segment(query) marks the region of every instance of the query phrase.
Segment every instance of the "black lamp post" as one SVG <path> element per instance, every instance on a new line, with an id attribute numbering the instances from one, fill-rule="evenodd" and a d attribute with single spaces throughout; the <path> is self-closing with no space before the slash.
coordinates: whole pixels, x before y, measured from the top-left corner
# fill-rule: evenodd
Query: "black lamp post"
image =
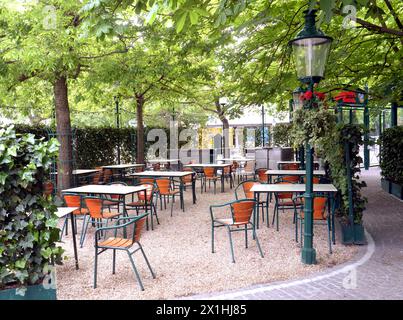
<path id="1" fill-rule="evenodd" d="M 225 130 L 224 124 L 223 122 L 222 129 L 223 132 L 222 137 L 222 154 L 225 159 L 226 156 L 226 147 Z M 222 97 L 219 99 L 219 103 L 223 111 L 228 102 L 228 98 L 226 97 Z"/>
<path id="2" fill-rule="evenodd" d="M 316 10 L 304 10 L 305 18 L 305 26 L 298 34 L 296 38 L 290 41 L 293 51 L 296 66 L 297 76 L 300 81 L 308 85 L 308 90 L 312 91 L 312 98 L 313 94 L 314 83 L 319 83 L 324 76 L 325 67 L 330 49 L 332 38 L 325 35 L 321 30 L 317 29 L 315 24 Z M 316 252 L 313 246 L 313 149 L 308 142 L 305 143 L 306 161 L 306 187 L 304 197 L 305 202 L 304 209 L 304 244 L 302 250 L 302 262 L 306 264 L 312 264 L 316 263 Z M 312 109 L 312 100 L 309 100 L 309 103 L 304 105 L 307 109 Z"/>
<path id="3" fill-rule="evenodd" d="M 115 106 L 116 124 L 117 129 L 120 129 L 120 119 L 119 102 L 119 98 L 118 96 L 114 96 Z M 117 156 L 118 165 L 119 163 L 120 165 L 121 159 L 120 140 L 119 135 L 118 134 Z"/>
<path id="4" fill-rule="evenodd" d="M 292 102 L 291 106 L 292 108 L 292 112 L 303 108 L 304 106 L 303 100 L 301 99 L 301 95 L 305 93 L 305 90 L 300 87 L 297 87 L 292 93 Z M 303 146 L 300 146 L 297 153 L 300 164 L 301 169 L 305 169 L 305 165 L 304 148 Z"/>

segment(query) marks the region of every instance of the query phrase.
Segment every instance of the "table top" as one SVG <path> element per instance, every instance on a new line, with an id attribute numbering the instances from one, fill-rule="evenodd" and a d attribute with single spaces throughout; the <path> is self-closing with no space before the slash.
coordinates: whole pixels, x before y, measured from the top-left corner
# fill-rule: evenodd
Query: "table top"
<path id="1" fill-rule="evenodd" d="M 185 167 L 215 167 L 220 168 L 230 166 L 232 165 L 227 163 L 228 164 L 222 163 L 224 164 L 189 164 L 182 166 Z"/>
<path id="2" fill-rule="evenodd" d="M 137 167 L 141 167 L 146 165 L 143 164 L 118 164 L 114 165 L 110 165 L 102 166 L 102 168 L 107 169 L 123 169 Z"/>
<path id="3" fill-rule="evenodd" d="M 194 173 L 191 171 L 184 171 L 186 172 L 180 171 L 144 171 L 142 172 L 134 173 L 129 175 L 129 176 L 140 177 L 181 177 L 189 175 L 191 175 Z"/>
<path id="4" fill-rule="evenodd" d="M 305 184 L 255 184 L 251 189 L 252 192 L 305 192 Z M 314 184 L 313 187 L 313 191 L 316 192 L 337 192 L 337 188 L 332 184 Z"/>
<path id="5" fill-rule="evenodd" d="M 247 158 L 224 158 L 222 159 L 217 159 L 217 161 L 246 161 L 244 162 L 249 161 L 255 161 L 255 159 Z"/>
<path id="6" fill-rule="evenodd" d="M 267 175 L 306 175 L 306 170 L 268 170 L 264 173 Z M 314 170 L 313 173 L 315 175 L 325 175 L 325 171 L 323 170 Z"/>
<path id="7" fill-rule="evenodd" d="M 75 169 L 77 170 L 73 170 L 72 173 L 74 175 L 79 175 L 95 173 L 99 171 L 99 169 Z M 57 174 L 57 172 L 53 172 L 50 174 Z"/>
<path id="8" fill-rule="evenodd" d="M 87 185 L 79 187 L 62 190 L 62 192 L 80 193 L 91 194 L 100 194 L 121 195 L 125 195 L 135 193 L 146 190 L 146 187 L 136 186 L 132 186 L 112 185 Z"/>
<path id="9" fill-rule="evenodd" d="M 179 159 L 150 159 L 152 160 L 147 160 L 147 162 L 152 163 L 167 162 L 165 163 L 172 162 L 178 162 L 181 160 Z"/>
<path id="10" fill-rule="evenodd" d="M 58 207 L 56 212 L 55 212 L 58 217 L 61 218 L 69 214 L 78 209 L 80 208 L 78 207 Z"/>
<path id="11" fill-rule="evenodd" d="M 300 161 L 277 161 L 277 164 L 299 164 L 302 162 Z M 319 164 L 319 161 L 315 161 L 313 162 Z"/>

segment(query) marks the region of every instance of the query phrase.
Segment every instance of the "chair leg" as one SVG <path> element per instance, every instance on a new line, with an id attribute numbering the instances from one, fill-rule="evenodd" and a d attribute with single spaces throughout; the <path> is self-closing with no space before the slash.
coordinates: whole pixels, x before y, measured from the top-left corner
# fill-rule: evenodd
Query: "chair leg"
<path id="1" fill-rule="evenodd" d="M 304 234 L 303 227 L 304 223 L 303 219 L 300 219 L 300 246 L 302 249 L 303 245 L 303 232 Z"/>
<path id="2" fill-rule="evenodd" d="M 127 251 L 129 258 L 131 262 L 132 267 L 134 271 L 136 277 L 141 290 L 144 291 L 144 287 L 142 283 L 141 279 L 134 262 L 132 257 L 130 253 Z"/>
<path id="3" fill-rule="evenodd" d="M 247 224 L 245 224 L 245 248 L 248 248 L 248 237 L 247 228 Z"/>
<path id="4" fill-rule="evenodd" d="M 257 246 L 260 254 L 263 259 L 264 257 L 259 241 L 254 227 L 252 225 L 252 229 L 254 236 L 254 237 L 256 241 Z"/>
<path id="5" fill-rule="evenodd" d="M 274 208 L 273 214 L 272 225 L 274 225 L 275 218 L 277 213 L 277 203 L 276 201 Z"/>
<path id="6" fill-rule="evenodd" d="M 116 249 L 113 249 L 113 267 L 112 274 L 115 274 L 116 257 Z"/>
<path id="7" fill-rule="evenodd" d="M 152 268 L 146 255 L 145 254 L 145 253 L 140 243 L 138 243 L 139 246 L 144 258 L 149 269 L 153 278 L 154 278 L 155 280 L 156 276 L 153 270 L 152 269 Z"/>
<path id="8" fill-rule="evenodd" d="M 68 215 L 67 215 L 64 220 L 63 226 L 60 233 L 60 241 L 62 240 L 64 231 L 65 231 L 65 227 L 67 230 L 67 227 L 66 227 L 68 223 Z"/>
<path id="9" fill-rule="evenodd" d="M 88 216 L 86 215 L 85 214 L 83 224 L 83 228 L 80 241 L 80 248 L 84 247 L 83 246 L 83 245 L 85 238 L 88 227 L 89 220 L 91 220 L 91 218 L 89 215 L 88 220 L 86 217 Z"/>
<path id="10" fill-rule="evenodd" d="M 214 226 L 214 222 L 213 221 L 211 225 L 212 229 L 212 243 L 211 241 L 212 249 L 212 253 L 216 252 L 214 250 L 214 228 L 215 230 Z"/>
<path id="11" fill-rule="evenodd" d="M 233 245 L 231 232 L 230 227 L 227 227 L 228 231 L 230 246 L 231 254 L 232 258 L 232 262 L 235 263 L 234 254 Z"/>
<path id="12" fill-rule="evenodd" d="M 296 218 L 295 225 L 295 240 L 298 244 L 298 218 Z"/>
<path id="13" fill-rule="evenodd" d="M 172 198 L 171 205 L 171 211 L 170 209 L 171 213 L 171 218 L 173 215 L 172 216 L 173 213 L 173 206 L 174 202 Z M 174 195 L 171 197 L 174 198 Z M 169 195 L 168 198 L 169 200 Z"/>
<path id="14" fill-rule="evenodd" d="M 153 209 L 154 215 L 155 213 L 157 223 L 158 225 L 160 224 L 159 219 L 157 213 L 157 209 L 154 203 L 151 204 L 153 205 L 151 205 Z"/>
<path id="15" fill-rule="evenodd" d="M 97 285 L 97 270 L 98 254 L 97 249 L 95 246 L 95 250 L 94 265 L 94 279 L 93 288 L 95 289 Z"/>
<path id="16" fill-rule="evenodd" d="M 327 219 L 328 235 L 328 240 L 329 250 L 329 254 L 332 254 L 332 246 L 331 231 L 331 223 L 329 219 Z"/>
<path id="17" fill-rule="evenodd" d="M 267 227 L 269 228 L 269 205 L 268 199 L 267 197 L 266 204 L 266 219 Z"/>

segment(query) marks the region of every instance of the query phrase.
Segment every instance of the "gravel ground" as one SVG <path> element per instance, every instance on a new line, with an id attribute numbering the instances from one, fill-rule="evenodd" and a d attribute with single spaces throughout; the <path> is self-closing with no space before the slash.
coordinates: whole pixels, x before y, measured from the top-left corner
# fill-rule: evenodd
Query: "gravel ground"
<path id="1" fill-rule="evenodd" d="M 347 261 L 352 258 L 357 251 L 355 247 L 342 246 L 339 242 L 333 247 L 333 255 L 328 254 L 327 234 L 325 226 L 315 226 L 314 245 L 317 251 L 317 264 L 312 266 L 303 265 L 300 260 L 300 248 L 294 240 L 294 225 L 292 221 L 293 215 L 291 211 L 280 212 L 280 232 L 271 226 L 261 225 L 257 232 L 265 258 L 260 257 L 256 244 L 249 232 L 249 248 L 244 247 L 244 232 L 232 232 L 233 238 L 236 264 L 231 263 L 228 235 L 225 228 L 216 229 L 215 254 L 211 253 L 211 220 L 208 205 L 223 203 L 234 199 L 234 192 L 226 185 L 226 192 L 214 195 L 213 189 L 201 195 L 198 183 L 197 192 L 198 200 L 196 205 L 192 205 L 191 190 L 185 191 L 185 212 L 179 211 L 179 200 L 174 205 L 174 212 L 171 218 L 169 210 L 158 210 L 160 225 L 155 226 L 153 231 L 144 231 L 140 240 L 156 275 L 156 280 L 152 277 L 139 251 L 133 255 L 146 291 L 140 291 L 128 258 L 126 252 L 117 252 L 116 274 L 112 275 L 112 253 L 108 251 L 100 255 L 98 261 L 98 287 L 93 289 L 93 271 L 94 253 L 93 242 L 94 228 L 89 228 L 84 246 L 78 252 L 80 270 L 75 270 L 71 234 L 64 236 L 62 245 L 68 258 L 62 266 L 58 266 L 56 271 L 58 299 L 173 299 L 185 296 L 240 288 L 255 284 L 300 278 Z M 271 220 L 273 207 L 271 204 L 269 214 Z M 82 222 L 78 222 L 80 232 Z"/>

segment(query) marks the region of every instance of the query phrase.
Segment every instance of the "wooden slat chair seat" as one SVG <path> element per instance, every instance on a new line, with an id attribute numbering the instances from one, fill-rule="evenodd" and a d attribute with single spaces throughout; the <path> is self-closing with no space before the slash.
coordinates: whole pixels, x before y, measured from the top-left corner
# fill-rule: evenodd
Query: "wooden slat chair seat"
<path id="1" fill-rule="evenodd" d="M 332 224 L 331 219 L 331 215 L 327 213 L 327 209 L 328 197 L 324 196 L 315 196 L 313 200 L 313 225 L 326 225 L 328 230 L 328 241 L 329 253 L 332 254 L 331 235 L 331 228 Z M 298 212 L 296 217 L 297 221 L 295 229 L 295 241 L 298 242 L 298 220 L 300 223 L 300 228 L 301 232 L 300 237 L 301 237 L 300 242 L 302 248 L 303 236 L 302 238 L 303 233 L 304 217 L 304 198 L 302 195 L 297 197 L 303 205 L 302 205 L 299 212 Z"/>
<path id="2" fill-rule="evenodd" d="M 125 217 L 117 219 L 115 226 L 103 227 L 97 229 L 95 235 L 95 248 L 94 271 L 94 281 L 93 288 L 97 287 L 98 256 L 102 253 L 108 250 L 113 250 L 112 263 L 112 273 L 115 274 L 116 258 L 116 251 L 121 250 L 127 253 L 137 280 L 140 288 L 143 292 L 144 288 L 140 276 L 133 259 L 132 255 L 136 252 L 140 250 L 143 256 L 153 278 L 156 278 L 155 274 L 152 269 L 147 257 L 140 242 L 139 243 L 141 235 L 148 213 L 147 213 L 133 217 Z M 124 237 L 118 237 L 118 231 L 125 231 L 127 235 Z M 107 233 L 114 231 L 114 237 L 106 237 Z M 104 233 L 104 238 L 102 241 L 99 237 Z"/>
<path id="3" fill-rule="evenodd" d="M 235 196 L 237 200 L 240 199 L 244 198 L 248 199 L 254 199 L 254 192 L 250 191 L 252 187 L 257 184 L 261 184 L 261 182 L 257 180 L 246 180 L 244 181 L 243 181 L 236 187 L 235 192 Z M 263 223 L 265 218 L 264 212 L 265 210 L 266 216 L 266 223 L 268 228 L 269 226 L 269 198 L 270 197 L 266 196 L 266 199 L 259 199 L 257 215 L 258 220 L 259 218 L 259 210 L 261 207 L 262 218 Z M 239 196 L 239 191 L 241 188 L 244 194 L 244 197 Z"/>
<path id="4" fill-rule="evenodd" d="M 261 257 L 264 257 L 259 243 L 253 223 L 251 222 L 251 218 L 256 205 L 256 201 L 252 199 L 242 199 L 240 200 L 236 200 L 225 204 L 219 205 L 211 205 L 210 208 L 211 219 L 212 233 L 212 253 L 214 253 L 214 232 L 215 228 L 220 227 L 226 227 L 228 232 L 231 252 L 232 262 L 235 263 L 234 252 L 232 238 L 231 233 L 237 231 L 245 231 L 245 247 L 248 248 L 248 237 L 247 233 L 250 229 L 253 233 L 253 237 L 256 241 L 257 246 Z M 214 214 L 214 208 L 226 208 L 227 206 L 230 210 L 231 218 L 216 218 Z M 240 229 L 243 225 L 245 228 Z M 237 228 L 230 228 L 235 227 Z"/>

